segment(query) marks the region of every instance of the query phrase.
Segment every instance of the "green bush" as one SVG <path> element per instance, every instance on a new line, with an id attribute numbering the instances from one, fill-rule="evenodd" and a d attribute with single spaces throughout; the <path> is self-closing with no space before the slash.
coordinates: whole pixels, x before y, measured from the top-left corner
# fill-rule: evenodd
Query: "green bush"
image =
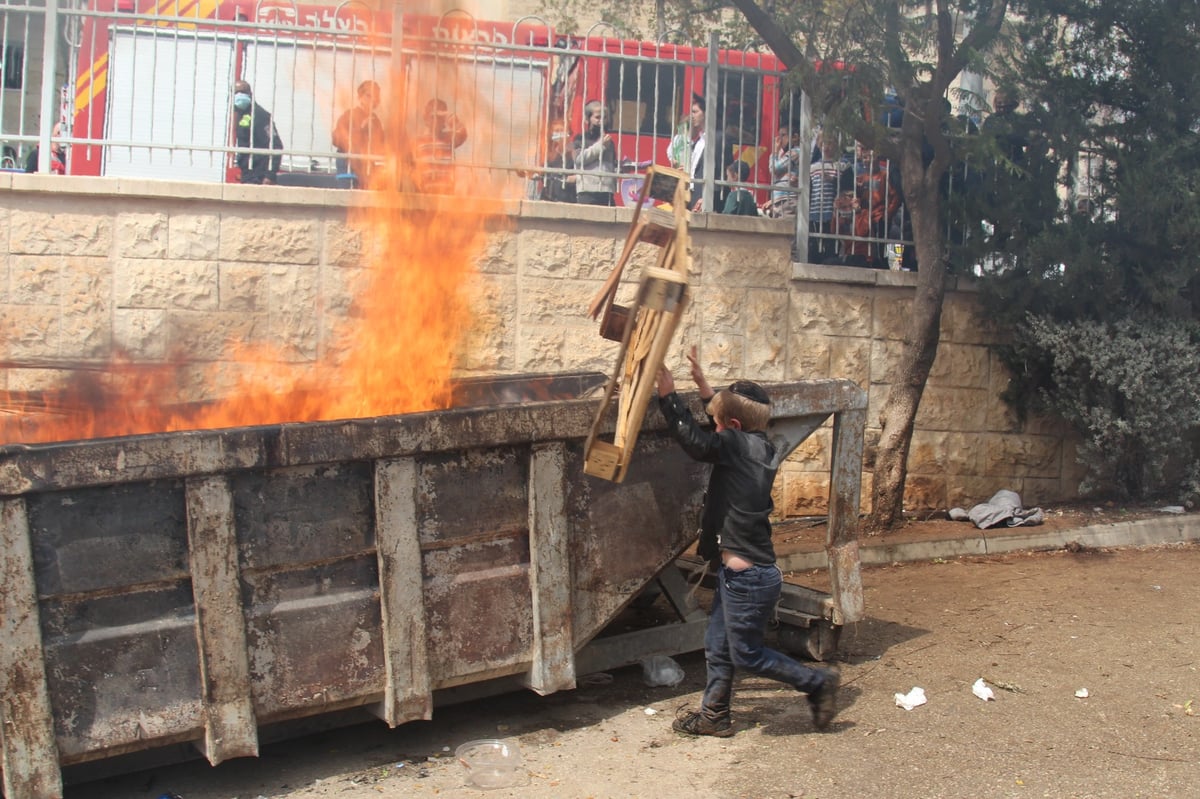
<path id="1" fill-rule="evenodd" d="M 1078 459 L 1088 472 L 1079 490 L 1084 494 L 1111 493 L 1131 499 L 1195 499 L 1200 468 L 1200 378 L 1200 323 L 1170 320 L 1099 322 L 1058 322 L 1030 316 L 1017 330 L 1015 353 L 1037 385 L 1035 407 L 1058 414 L 1079 432 L 1083 440 Z"/>

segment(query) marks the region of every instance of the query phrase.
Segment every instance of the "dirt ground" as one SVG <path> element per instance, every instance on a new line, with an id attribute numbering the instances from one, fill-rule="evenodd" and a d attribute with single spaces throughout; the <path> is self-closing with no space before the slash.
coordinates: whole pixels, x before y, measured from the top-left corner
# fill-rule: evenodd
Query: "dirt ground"
<path id="1" fill-rule="evenodd" d="M 1200 778 L 1200 545 L 1172 545 L 1139 550 L 1080 550 L 918 563 L 864 569 L 866 619 L 844 629 L 837 658 L 843 673 L 842 710 L 827 733 L 814 732 L 804 698 L 769 681 L 749 677 L 739 681 L 734 707 L 738 733 L 730 739 L 686 739 L 669 729 L 677 707 L 696 704 L 705 679 L 702 653 L 678 657 L 686 677 L 677 687 L 647 687 L 637 666 L 583 681 L 579 688 L 545 697 L 520 693 L 437 709 L 434 719 L 389 730 L 381 721 L 264 747 L 261 757 L 211 766 L 198 761 L 67 787 L 66 799 L 155 799 L 169 793 L 188 799 L 233 799 L 334 797 L 528 799 L 623 799 L 698 796 L 734 799 L 873 797 L 1090 797 L 1193 797 Z M 517 746 L 524 758 L 523 785 L 486 792 L 466 786 L 465 771 L 452 755 L 456 745 L 476 738 L 500 738 Z M 895 696 L 921 686 L 929 701 L 911 711 L 897 707 Z M 996 695 L 986 703 L 972 694 L 971 685 L 982 676 Z M 793 575 L 803 585 L 811 575 Z"/>

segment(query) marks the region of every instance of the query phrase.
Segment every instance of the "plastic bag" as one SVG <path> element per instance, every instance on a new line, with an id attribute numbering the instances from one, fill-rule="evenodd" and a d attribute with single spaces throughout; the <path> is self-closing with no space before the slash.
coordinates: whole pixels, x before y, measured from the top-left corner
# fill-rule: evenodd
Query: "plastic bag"
<path id="1" fill-rule="evenodd" d="M 656 655 L 642 660 L 643 675 L 646 685 L 652 687 L 665 686 L 672 687 L 677 685 L 684 679 L 684 671 L 671 657 L 663 655 Z"/>

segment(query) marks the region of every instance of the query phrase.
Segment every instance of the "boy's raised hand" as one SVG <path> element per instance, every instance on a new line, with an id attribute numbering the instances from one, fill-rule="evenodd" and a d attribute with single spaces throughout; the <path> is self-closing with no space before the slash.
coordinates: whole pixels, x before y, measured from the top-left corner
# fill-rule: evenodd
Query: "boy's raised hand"
<path id="1" fill-rule="evenodd" d="M 660 366 L 657 375 L 657 389 L 659 397 L 664 397 L 675 391 L 675 384 L 671 372 L 664 366 Z"/>
<path id="2" fill-rule="evenodd" d="M 693 345 L 688 353 L 687 358 L 691 366 L 691 376 L 698 388 L 701 399 L 706 401 L 714 395 L 715 393 L 709 384 L 698 361 L 698 350 L 696 345 Z"/>

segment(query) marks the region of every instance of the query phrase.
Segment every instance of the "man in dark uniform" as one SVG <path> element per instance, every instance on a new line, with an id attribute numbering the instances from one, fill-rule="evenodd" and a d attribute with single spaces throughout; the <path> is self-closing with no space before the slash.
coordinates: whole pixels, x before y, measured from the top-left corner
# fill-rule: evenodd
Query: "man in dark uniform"
<path id="1" fill-rule="evenodd" d="M 239 148 L 282 151 L 284 145 L 268 112 L 254 101 L 250 84 L 242 79 L 234 84 L 234 105 L 236 141 Z M 241 171 L 240 181 L 245 184 L 274 184 L 281 164 L 281 155 L 277 153 L 260 153 L 238 152 L 236 162 Z"/>

